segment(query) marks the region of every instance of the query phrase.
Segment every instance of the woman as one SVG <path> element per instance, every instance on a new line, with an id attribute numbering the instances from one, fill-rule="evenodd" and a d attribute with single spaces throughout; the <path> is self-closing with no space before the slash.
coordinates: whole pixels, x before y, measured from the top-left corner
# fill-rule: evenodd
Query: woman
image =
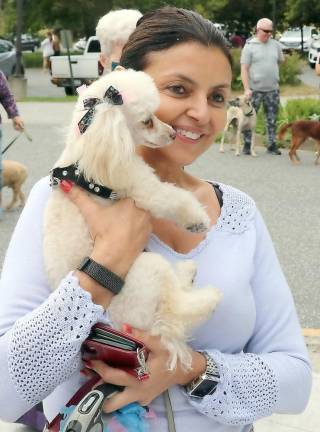
<path id="1" fill-rule="evenodd" d="M 50 58 L 53 54 L 54 56 L 53 41 L 53 36 L 51 31 L 48 31 L 46 35 L 47 36 L 41 43 L 41 47 L 43 55 L 43 71 L 45 72 L 49 70 L 50 68 Z"/>
<path id="2" fill-rule="evenodd" d="M 104 411 L 109 412 L 134 401 L 150 405 L 158 417 L 151 430 L 159 432 L 168 431 L 162 393 L 169 388 L 177 431 L 249 432 L 255 420 L 275 412 L 296 413 L 304 409 L 310 393 L 311 379 L 310 365 L 290 292 L 281 270 L 265 225 L 252 199 L 236 189 L 222 184 L 217 186 L 190 175 L 183 169 L 209 148 L 215 137 L 223 129 L 226 118 L 226 101 L 229 96 L 231 80 L 231 59 L 223 37 L 210 22 L 191 11 L 167 7 L 142 16 L 124 49 L 120 62 L 122 66 L 143 70 L 152 76 L 162 99 L 156 116 L 176 128 L 177 136 L 172 146 L 155 150 L 143 148 L 140 153 L 162 179 L 191 191 L 207 209 L 213 226 L 207 235 L 187 233 L 166 220 L 155 220 L 128 200 L 120 201 L 110 208 L 102 208 L 82 191 L 66 181 L 61 183 L 62 190 L 82 211 L 95 241 L 91 259 L 123 278 L 137 255 L 143 248 L 160 253 L 172 262 L 191 257 L 197 264 L 197 286 L 211 284 L 220 288 L 223 298 L 213 316 L 194 332 L 190 345 L 192 349 L 192 369 L 186 373 L 179 367 L 170 373 L 166 368 L 167 354 L 157 339 L 136 329 L 125 328 L 145 342 L 151 351 L 148 361 L 150 379 L 140 383 L 125 373 L 98 361 L 87 363 L 85 368 L 97 371 L 105 381 L 126 386 L 125 390 L 106 402 Z M 2 274 L 0 313 L 0 365 L 3 387 L 0 398 L 0 416 L 12 421 L 43 398 L 46 417 L 51 420 L 82 382 L 79 373 L 81 365 L 79 350 L 93 323 L 102 320 L 113 294 L 96 283 L 84 272 L 77 270 L 62 280 L 59 288 L 51 295 L 43 268 L 41 229 L 44 209 L 50 192 L 47 179 L 43 179 L 34 188 L 11 241 Z M 201 378 L 203 372 L 214 372 L 219 382 Z M 194 380 L 206 387 L 201 396 Z"/>

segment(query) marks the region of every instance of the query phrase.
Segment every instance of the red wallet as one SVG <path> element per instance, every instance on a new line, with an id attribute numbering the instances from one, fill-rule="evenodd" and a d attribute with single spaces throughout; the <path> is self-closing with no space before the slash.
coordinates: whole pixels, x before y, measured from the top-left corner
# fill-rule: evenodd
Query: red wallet
<path id="1" fill-rule="evenodd" d="M 142 342 L 125 333 L 116 330 L 108 325 L 100 323 L 96 323 L 92 328 L 89 336 L 84 342 L 82 346 L 82 358 L 84 361 L 89 360 L 100 360 L 104 361 L 111 366 L 122 369 L 141 380 L 147 379 L 149 375 L 146 366 L 146 362 L 148 355 L 148 350 Z"/>
<path id="2" fill-rule="evenodd" d="M 89 360 L 103 360 L 111 366 L 122 369 L 141 380 L 147 379 L 149 375 L 146 365 L 146 361 L 148 356 L 148 351 L 145 345 L 140 341 L 125 333 L 116 330 L 106 324 L 96 323 L 92 328 L 89 336 L 82 345 L 82 358 L 84 361 Z M 78 404 L 81 400 L 99 381 L 100 377 L 96 375 L 86 382 L 73 396 L 66 404 L 67 408 Z M 64 417 L 63 410 L 55 417 L 51 423 L 45 426 L 44 432 L 60 432 L 60 425 Z"/>

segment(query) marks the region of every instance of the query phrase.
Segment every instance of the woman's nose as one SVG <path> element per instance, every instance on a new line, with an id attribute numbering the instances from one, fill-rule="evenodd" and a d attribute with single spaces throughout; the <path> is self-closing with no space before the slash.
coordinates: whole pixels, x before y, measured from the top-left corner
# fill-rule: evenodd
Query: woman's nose
<path id="1" fill-rule="evenodd" d="M 208 104 L 207 96 L 206 95 L 204 96 L 200 95 L 193 99 L 193 100 L 188 110 L 187 114 L 195 120 L 200 124 L 203 125 L 207 124 L 210 120 L 210 107 Z"/>

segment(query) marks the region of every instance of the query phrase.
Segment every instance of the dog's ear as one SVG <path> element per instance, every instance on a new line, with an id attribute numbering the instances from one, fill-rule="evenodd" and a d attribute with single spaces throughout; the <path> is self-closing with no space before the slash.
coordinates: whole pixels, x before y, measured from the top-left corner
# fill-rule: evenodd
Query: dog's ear
<path id="1" fill-rule="evenodd" d="M 83 147 L 83 155 L 79 163 L 79 167 L 88 179 L 93 179 L 97 182 L 105 185 L 108 180 L 108 173 L 116 171 L 118 166 L 125 164 L 132 155 L 135 150 L 134 143 L 124 115 L 120 106 L 102 104 L 97 107 L 93 121 L 81 138 L 85 140 Z"/>

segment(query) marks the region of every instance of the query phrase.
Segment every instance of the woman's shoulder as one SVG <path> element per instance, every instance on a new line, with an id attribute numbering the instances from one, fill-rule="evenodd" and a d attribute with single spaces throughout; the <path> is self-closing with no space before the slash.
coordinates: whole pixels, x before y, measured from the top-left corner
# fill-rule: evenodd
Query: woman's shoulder
<path id="1" fill-rule="evenodd" d="M 217 229 L 218 229 L 235 233 L 239 233 L 245 231 L 251 226 L 255 218 L 257 209 L 255 202 L 248 194 L 232 186 L 217 182 L 210 182 L 214 185 L 217 185 L 222 195 L 222 201 L 221 214 L 217 222 Z"/>

